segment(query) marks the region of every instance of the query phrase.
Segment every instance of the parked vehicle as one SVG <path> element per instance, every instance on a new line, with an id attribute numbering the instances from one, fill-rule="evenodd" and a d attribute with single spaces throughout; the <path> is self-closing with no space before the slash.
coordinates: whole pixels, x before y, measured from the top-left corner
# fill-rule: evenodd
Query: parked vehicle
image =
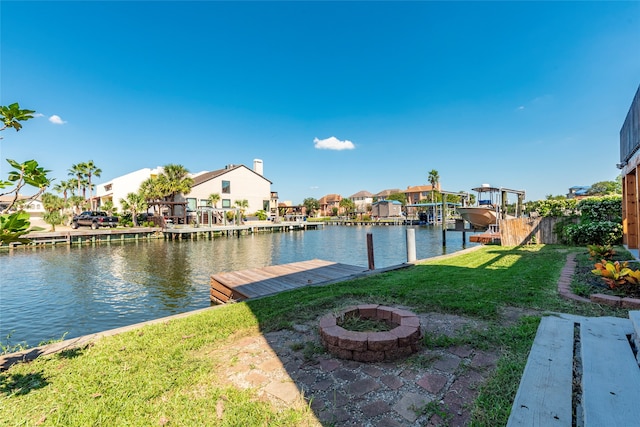
<path id="1" fill-rule="evenodd" d="M 116 227 L 118 223 L 118 218 L 113 216 L 109 216 L 106 212 L 98 211 L 85 211 L 80 214 L 73 217 L 71 225 L 72 229 L 76 229 L 80 226 L 89 226 L 93 229 L 97 229 L 101 227 Z"/>

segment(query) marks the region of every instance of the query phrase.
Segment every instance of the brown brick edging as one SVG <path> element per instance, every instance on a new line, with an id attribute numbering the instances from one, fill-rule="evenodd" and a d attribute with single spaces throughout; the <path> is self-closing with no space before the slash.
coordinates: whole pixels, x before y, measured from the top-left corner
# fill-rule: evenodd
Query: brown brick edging
<path id="1" fill-rule="evenodd" d="M 376 362 L 388 360 L 394 360 L 411 354 L 419 349 L 419 343 L 421 335 L 419 318 L 413 313 L 406 310 L 374 304 L 364 304 L 345 309 L 337 314 L 327 314 L 320 319 L 319 326 L 321 340 L 329 352 L 340 358 L 365 362 Z M 357 316 L 367 319 L 374 319 L 387 320 L 399 326 L 389 331 L 379 332 L 358 332 L 346 330 L 337 324 L 337 319 L 345 316 Z"/>
<path id="2" fill-rule="evenodd" d="M 567 255 L 567 259 L 558 281 L 558 291 L 561 297 L 571 300 L 588 303 L 596 303 L 618 308 L 631 309 L 640 309 L 640 299 L 624 297 L 620 297 L 602 294 L 592 294 L 589 299 L 574 294 L 571 290 L 571 281 L 577 264 L 575 260 L 576 254 L 572 253 Z"/>

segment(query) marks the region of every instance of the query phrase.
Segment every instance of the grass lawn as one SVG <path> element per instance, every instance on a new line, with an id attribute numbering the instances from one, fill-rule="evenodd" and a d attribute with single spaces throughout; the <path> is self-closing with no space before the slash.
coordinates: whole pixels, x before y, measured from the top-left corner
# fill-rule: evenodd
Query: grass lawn
<path id="1" fill-rule="evenodd" d="M 28 363 L 15 365 L 0 375 L 0 426 L 56 425 L 65 426 L 152 426 L 156 425 L 287 426 L 305 425 L 314 415 L 309 407 L 281 409 L 256 399 L 251 392 L 220 384 L 211 363 L 203 356 L 249 334 L 291 328 L 294 324 L 311 320 L 356 301 L 405 306 L 417 313 L 433 312 L 455 314 L 485 321 L 490 325 L 486 330 L 462 333 L 454 337 L 425 335 L 424 344 L 431 347 L 467 344 L 476 348 L 498 349 L 501 355 L 495 371 L 481 390 L 473 409 L 473 426 L 497 426 L 505 424 L 539 321 L 539 315 L 525 316 L 506 325 L 503 318 L 504 308 L 518 308 L 528 313 L 561 312 L 595 316 L 627 316 L 625 311 L 589 304 L 578 304 L 561 299 L 557 294 L 557 282 L 568 252 L 586 253 L 586 249 L 539 245 L 523 247 L 489 246 L 453 257 L 421 263 L 413 267 L 326 286 L 304 288 L 253 301 L 231 305 L 99 340 L 92 345 Z M 224 416 L 215 416 L 221 398 L 225 403 Z"/>

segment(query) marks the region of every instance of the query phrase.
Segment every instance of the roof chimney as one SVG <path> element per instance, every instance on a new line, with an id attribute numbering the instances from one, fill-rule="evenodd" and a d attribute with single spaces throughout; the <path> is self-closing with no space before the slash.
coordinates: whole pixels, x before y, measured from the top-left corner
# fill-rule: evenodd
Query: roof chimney
<path id="1" fill-rule="evenodd" d="M 253 162 L 253 171 L 262 176 L 263 174 L 263 161 L 260 159 L 254 159 Z"/>

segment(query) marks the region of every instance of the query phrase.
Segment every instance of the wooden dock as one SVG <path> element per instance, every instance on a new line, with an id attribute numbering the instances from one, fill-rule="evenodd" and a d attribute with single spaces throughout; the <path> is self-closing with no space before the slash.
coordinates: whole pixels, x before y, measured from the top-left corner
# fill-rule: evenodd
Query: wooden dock
<path id="1" fill-rule="evenodd" d="M 284 291 L 311 285 L 325 284 L 338 281 L 346 280 L 369 271 L 364 267 L 355 266 L 316 259 L 308 261 L 296 262 L 288 264 L 251 269 L 233 272 L 227 272 L 211 275 L 210 286 L 211 302 L 224 303 L 265 296 Z"/>

